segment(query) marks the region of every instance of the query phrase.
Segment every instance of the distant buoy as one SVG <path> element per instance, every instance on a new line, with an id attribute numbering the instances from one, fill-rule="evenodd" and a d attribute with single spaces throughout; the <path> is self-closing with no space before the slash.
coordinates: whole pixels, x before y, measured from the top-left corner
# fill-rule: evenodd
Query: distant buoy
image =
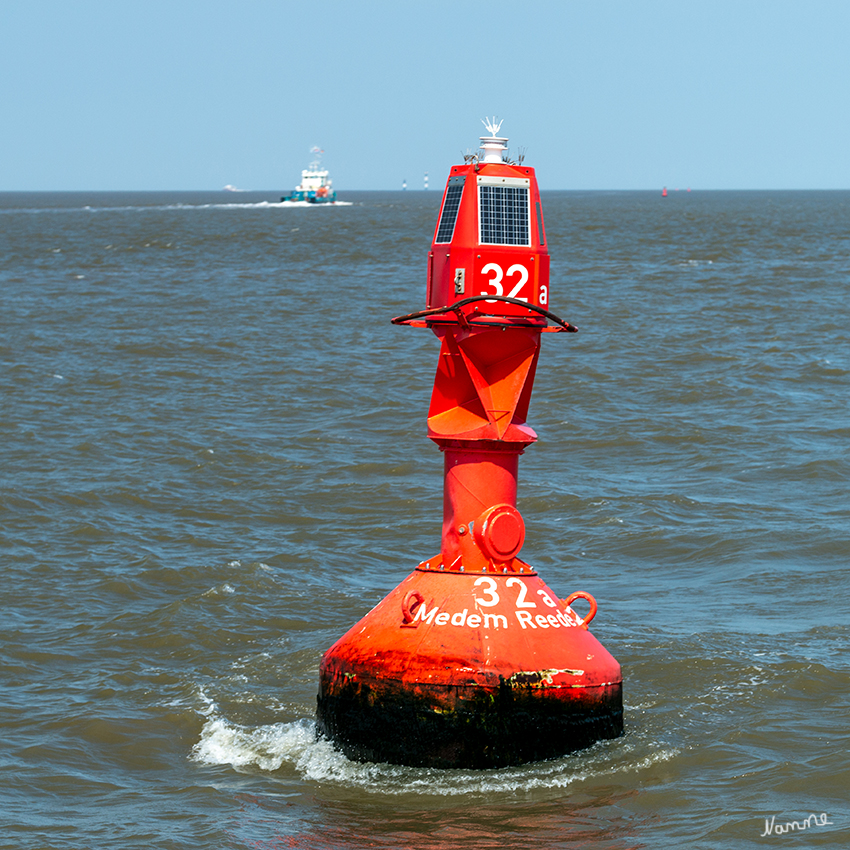
<path id="1" fill-rule="evenodd" d="M 666 187 L 664 187 L 662 193 L 662 197 L 667 197 L 668 192 Z"/>
<path id="2" fill-rule="evenodd" d="M 519 455 L 538 438 L 526 421 L 542 333 L 577 330 L 550 312 L 549 257 L 535 170 L 509 161 L 496 119 L 486 123 L 491 136 L 481 138 L 481 153 L 450 169 L 429 257 L 427 309 L 394 319 L 393 323 L 432 329 L 442 344 L 428 418 L 428 434 L 444 455 L 444 510 L 440 552 L 419 564 L 405 580 L 329 649 L 322 658 L 317 709 L 317 728 L 351 759 L 448 768 L 490 768 L 556 757 L 623 733 L 621 667 L 587 629 L 598 608 L 591 594 L 578 590 L 562 600 L 519 555 L 527 530 L 516 505 Z M 571 606 L 580 598 L 590 607 L 583 619 Z"/>

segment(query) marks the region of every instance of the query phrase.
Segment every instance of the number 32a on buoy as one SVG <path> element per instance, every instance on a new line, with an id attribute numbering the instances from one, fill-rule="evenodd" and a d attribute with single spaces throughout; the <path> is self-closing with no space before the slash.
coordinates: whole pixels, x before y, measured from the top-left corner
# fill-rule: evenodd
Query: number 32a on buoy
<path id="1" fill-rule="evenodd" d="M 531 294 L 531 287 L 527 285 L 530 278 L 529 270 L 526 265 L 519 263 L 513 263 L 505 269 L 499 264 L 495 262 L 487 262 L 480 270 L 479 278 L 481 283 L 480 290 L 474 294 L 486 295 L 505 296 L 528 302 Z M 548 301 L 547 286 L 541 285 L 537 303 L 544 307 Z"/>

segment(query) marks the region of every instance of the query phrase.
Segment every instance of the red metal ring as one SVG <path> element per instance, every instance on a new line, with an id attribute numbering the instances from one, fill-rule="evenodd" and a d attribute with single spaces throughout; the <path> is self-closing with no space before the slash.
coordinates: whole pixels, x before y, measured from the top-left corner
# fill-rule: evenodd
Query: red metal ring
<path id="1" fill-rule="evenodd" d="M 581 598 L 587 600 L 590 604 L 590 609 L 587 615 L 579 624 L 579 628 L 587 629 L 589 624 L 596 615 L 598 607 L 596 600 L 590 593 L 583 591 L 576 591 L 569 595 L 564 601 L 565 606 L 569 607 L 576 599 Z"/>
<path id="2" fill-rule="evenodd" d="M 401 604 L 403 621 L 406 625 L 412 623 L 414 619 L 413 604 L 417 607 L 424 602 L 424 597 L 418 590 L 411 590 L 403 599 Z"/>
<path id="3" fill-rule="evenodd" d="M 467 317 L 462 314 L 461 308 L 470 304 L 483 301 L 490 303 L 495 302 L 503 302 L 519 306 L 550 319 L 556 323 L 557 328 L 536 328 L 540 330 L 553 330 L 575 332 L 579 329 L 575 326 L 552 313 L 544 308 L 513 297 L 488 294 L 468 297 L 442 307 L 431 308 L 391 319 L 392 324 L 414 324 L 420 326 L 416 320 L 422 319 L 428 320 L 444 315 L 449 312 L 454 312 L 461 324 L 465 327 L 472 325 L 485 325 L 490 323 L 482 322 L 469 322 Z M 476 312 L 474 315 L 483 315 Z"/>

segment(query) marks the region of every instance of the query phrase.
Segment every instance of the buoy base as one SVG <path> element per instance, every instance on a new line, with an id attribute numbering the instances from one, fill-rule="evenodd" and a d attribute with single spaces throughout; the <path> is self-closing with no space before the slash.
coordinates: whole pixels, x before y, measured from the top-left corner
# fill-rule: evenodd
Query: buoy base
<path id="1" fill-rule="evenodd" d="M 317 729 L 351 759 L 443 768 L 494 768 L 559 757 L 623 733 L 621 666 L 586 628 L 597 608 L 589 594 L 578 591 L 561 601 L 529 565 L 515 558 L 499 572 L 446 571 L 438 556 L 419 566 L 324 654 L 320 667 L 317 712 Z M 583 621 L 569 605 L 579 595 L 593 603 Z"/>
<path id="2" fill-rule="evenodd" d="M 477 769 L 496 768 L 559 757 L 589 746 L 599 740 L 619 737 L 623 730 L 622 688 L 620 683 L 585 689 L 552 689 L 532 684 L 518 686 L 503 679 L 497 688 L 419 684 L 412 686 L 385 680 L 366 681 L 360 676 L 323 683 L 318 697 L 317 728 L 351 760 L 394 763 L 420 767 Z"/>

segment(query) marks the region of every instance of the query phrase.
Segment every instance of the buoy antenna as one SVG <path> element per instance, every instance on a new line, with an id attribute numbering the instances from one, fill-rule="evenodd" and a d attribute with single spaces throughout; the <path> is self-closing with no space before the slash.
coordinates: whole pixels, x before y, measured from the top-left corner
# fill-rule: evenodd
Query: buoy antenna
<path id="1" fill-rule="evenodd" d="M 492 118 L 486 118 L 481 120 L 487 130 L 490 132 L 492 137 L 496 137 L 496 135 L 499 131 L 503 122 L 504 121 L 497 121 L 497 117 L 495 116 Z"/>
<path id="2" fill-rule="evenodd" d="M 522 165 L 526 156 L 527 149 L 526 146 L 518 146 L 518 159 L 517 161 L 519 165 Z"/>

